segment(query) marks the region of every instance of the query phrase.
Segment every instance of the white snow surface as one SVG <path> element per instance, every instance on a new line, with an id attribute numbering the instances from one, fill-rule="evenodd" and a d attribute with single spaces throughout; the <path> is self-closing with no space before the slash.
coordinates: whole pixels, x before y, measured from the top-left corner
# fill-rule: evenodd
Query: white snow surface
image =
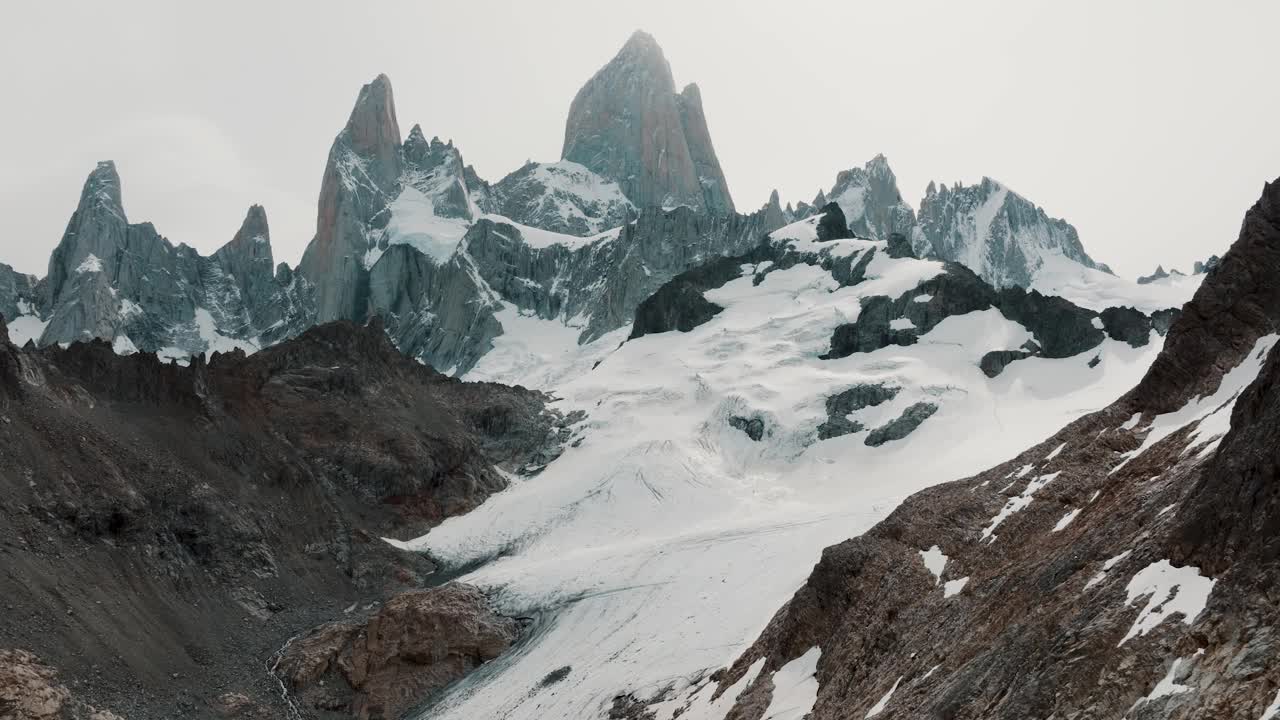
<path id="1" fill-rule="evenodd" d="M 1280 717 L 1280 690 L 1277 690 L 1276 695 L 1272 702 L 1265 710 L 1260 720 L 1273 720 L 1276 718 Z"/>
<path id="2" fill-rule="evenodd" d="M 817 697 L 819 685 L 815 675 L 821 652 L 819 648 L 815 647 L 780 668 L 773 676 L 774 688 L 770 704 L 761 720 L 803 720 L 812 709 Z"/>
<path id="3" fill-rule="evenodd" d="M 976 473 L 1043 440 L 1071 420 L 1107 405 L 1137 382 L 1161 347 L 1159 341 L 1140 349 L 1109 340 L 1095 350 L 1067 359 L 1027 358 L 989 380 L 976 365 L 983 353 L 1031 335 L 993 310 L 948 318 L 910 347 L 893 346 L 836 360 L 820 361 L 835 327 L 856 318 L 863 296 L 901 295 L 942 270 L 940 263 L 877 254 L 861 284 L 841 289 L 828 272 L 808 263 L 768 273 L 757 287 L 747 275 L 705 295 L 726 310 L 690 332 L 663 332 L 624 343 L 629 327 L 578 347 L 573 323 L 522 316 L 510 306 L 498 314 L 508 336 L 466 378 L 519 383 L 550 392 L 561 412 L 584 410 L 589 417 L 574 428 L 576 443 L 534 479 L 520 480 L 467 515 L 451 518 L 423 537 L 398 544 L 428 551 L 447 566 L 480 565 L 459 579 L 485 588 L 503 613 L 539 618 L 531 639 L 449 690 L 424 718 L 598 718 L 606 715 L 615 695 L 662 699 L 660 719 L 696 700 L 697 717 L 722 718 L 742 684 L 708 709 L 713 686 L 698 681 L 737 658 L 805 579 L 823 548 L 868 530 L 908 495 L 924 487 Z M 873 448 L 863 444 L 867 431 L 819 442 L 815 437 L 829 396 L 865 382 L 901 387 L 895 399 L 853 414 L 867 429 L 881 426 L 918 401 L 931 401 L 940 409 L 906 438 Z M 802 220 L 773 234 L 812 253 L 857 254 L 885 244 L 864 239 L 814 243 L 813 226 Z M 767 429 L 759 443 L 727 424 L 730 416 L 760 417 Z M 573 672 L 549 691 L 540 681 L 572 657 Z M 984 442 L 968 442 L 975 418 L 983 418 Z M 1102 353 L 1102 370 L 1088 368 L 1088 360 Z"/>
<path id="4" fill-rule="evenodd" d="M 1148 601 L 1130 629 L 1117 645 L 1122 645 L 1133 637 L 1146 634 L 1175 613 L 1181 613 L 1185 624 L 1192 625 L 1206 606 L 1216 580 L 1201 575 L 1199 569 L 1193 566 L 1175 567 L 1167 560 L 1161 560 L 1142 569 L 1131 580 L 1126 589 L 1127 593 L 1126 607 L 1130 606 L 1140 597 L 1149 596 Z"/>
<path id="5" fill-rule="evenodd" d="M 525 244 L 533 248 L 545 248 L 554 245 L 562 245 L 569 248 L 583 246 L 598 242 L 616 239 L 622 230 L 621 226 L 604 231 L 588 237 L 582 237 L 545 230 L 521 224 L 503 216 L 494 214 L 487 214 L 483 217 L 494 222 L 510 225 L 518 230 Z"/>
<path id="6" fill-rule="evenodd" d="M 1167 673 L 1156 685 L 1149 694 L 1138 700 L 1134 707 L 1146 702 L 1164 697 L 1191 692 L 1195 688 L 1176 682 L 1179 669 L 1183 662 L 1184 658 L 1176 658 L 1171 665 Z M 1200 648 L 1189 660 L 1193 660 L 1204 654 L 1204 650 Z"/>
<path id="7" fill-rule="evenodd" d="M 1080 508 L 1075 508 L 1066 513 L 1057 523 L 1051 531 L 1055 533 L 1064 530 L 1080 513 Z"/>
<path id="8" fill-rule="evenodd" d="M 944 583 L 944 599 L 948 599 L 960 593 L 967 584 L 969 580 L 969 576 L 964 577 Z"/>
<path id="9" fill-rule="evenodd" d="M 1033 275 L 1031 288 L 1045 294 L 1061 296 L 1084 308 L 1100 312 L 1108 307 L 1129 306 L 1146 313 L 1171 308 L 1180 308 L 1192 297 L 1204 278 L 1203 274 L 1190 276 L 1176 275 L 1147 284 L 1141 284 L 1085 266 L 1056 251 L 1049 251 L 1040 257 L 1042 263 Z"/>
<path id="10" fill-rule="evenodd" d="M 938 546 L 936 544 L 927 550 L 920 551 L 921 558 L 925 566 L 935 577 L 935 584 L 939 583 L 944 569 L 948 560 L 948 556 L 944 554 Z"/>
<path id="11" fill-rule="evenodd" d="M 95 255 L 90 252 L 77 267 L 75 271 L 78 274 L 97 272 L 102 272 L 103 268 L 102 261 Z"/>
<path id="12" fill-rule="evenodd" d="M 466 218 L 441 217 L 436 215 L 432 199 L 422 191 L 407 184 L 389 207 L 391 215 L 385 230 L 385 236 L 388 244 L 408 244 L 429 257 L 438 265 L 446 263 L 471 224 Z M 374 249 L 365 261 L 370 268 L 381 253 Z"/>
<path id="13" fill-rule="evenodd" d="M 7 322 L 10 341 L 17 347 L 22 347 L 29 341 L 38 342 L 49 322 L 33 314 L 19 316 Z"/>

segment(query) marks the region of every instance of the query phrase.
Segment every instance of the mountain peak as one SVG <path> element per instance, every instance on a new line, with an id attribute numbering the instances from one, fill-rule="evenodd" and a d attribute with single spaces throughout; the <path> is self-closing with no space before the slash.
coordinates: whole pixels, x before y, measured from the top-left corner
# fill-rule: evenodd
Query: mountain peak
<path id="1" fill-rule="evenodd" d="M 372 81 L 362 87 L 347 123 L 345 130 L 349 135 L 352 147 L 358 152 L 380 154 L 387 148 L 400 145 L 400 134 L 391 84 L 389 78 L 384 74 L 380 74 Z"/>
<path id="2" fill-rule="evenodd" d="M 617 182 L 629 200 L 641 207 L 670 207 L 683 205 L 719 214 L 734 209 L 708 130 L 698 86 L 690 84 L 677 94 L 669 65 L 654 37 L 640 30 L 631 36 L 618 54 L 590 78 L 573 99 L 567 119 L 562 159 L 576 162 L 605 178 Z"/>
<path id="3" fill-rule="evenodd" d="M 93 206 L 104 207 L 124 217 L 122 202 L 120 178 L 113 160 L 99 161 L 94 170 L 90 172 L 83 187 L 79 207 L 83 209 Z"/>

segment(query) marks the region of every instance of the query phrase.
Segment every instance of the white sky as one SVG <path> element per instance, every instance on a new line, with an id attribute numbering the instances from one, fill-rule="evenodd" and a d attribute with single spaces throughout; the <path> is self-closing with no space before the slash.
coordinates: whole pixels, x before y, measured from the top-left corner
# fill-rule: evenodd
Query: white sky
<path id="1" fill-rule="evenodd" d="M 41 275 L 96 160 L 114 158 L 121 172 L 126 210 L 132 222 L 152 221 L 163 235 L 208 253 L 232 237 L 250 203 L 266 205 L 277 259 L 295 263 L 314 231 L 316 198 L 330 141 L 344 123 L 360 86 L 382 71 L 392 78 L 402 133 L 419 121 L 427 134 L 453 139 L 482 176 L 494 182 L 527 160 L 558 160 L 567 110 L 575 91 L 640 27 L 657 36 L 680 84 L 699 83 L 715 145 L 740 210 L 760 206 L 776 186 L 785 201 L 810 200 L 819 187 L 829 188 L 837 171 L 884 152 L 914 206 L 929 180 L 972 183 L 989 174 L 1077 226 L 1089 253 L 1129 277 L 1160 263 L 1182 268 L 1229 245 L 1265 181 L 1280 176 L 1280 93 L 1275 90 L 1274 30 L 1280 26 L 1280 2 L 697 2 L 300 2 L 173 2 L 68 3 L 48 0 L 0 10 L 0 135 L 9 138 L 0 172 L 0 261 Z"/>

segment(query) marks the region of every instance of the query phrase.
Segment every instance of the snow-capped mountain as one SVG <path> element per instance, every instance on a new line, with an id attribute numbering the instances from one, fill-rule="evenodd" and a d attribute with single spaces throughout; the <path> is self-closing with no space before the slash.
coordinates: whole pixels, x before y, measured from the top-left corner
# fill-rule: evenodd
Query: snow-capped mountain
<path id="1" fill-rule="evenodd" d="M 172 244 L 149 223 L 129 224 L 122 202 L 121 182 L 113 162 L 101 162 L 89 176 L 63 238 L 51 256 L 47 278 L 25 291 L 12 328 L 18 336 L 44 345 L 98 339 L 114 342 L 119 352 L 131 352 L 141 348 L 181 360 L 193 354 L 238 349 L 251 352 L 309 324 L 310 286 L 294 277 L 286 265 L 274 268 L 266 215 L 262 207 L 252 206 L 234 239 L 208 258 L 188 246 Z"/>
<path id="2" fill-rule="evenodd" d="M 623 225 L 636 214 L 636 207 L 626 197 L 617 183 L 603 178 L 575 162 L 564 160 L 554 163 L 529 163 L 494 184 L 479 203 L 486 212 L 509 218 L 517 218 L 522 222 L 533 227 L 566 235 L 591 236 Z"/>
<path id="3" fill-rule="evenodd" d="M 1136 313 L 1097 313 L 1017 288 L 996 291 L 961 265 L 913 257 L 883 241 L 852 238 L 820 242 L 817 215 L 777 230 L 761 245 L 678 275 L 638 306 L 635 323 L 582 345 L 552 322 L 528 316 L 464 377 L 531 386 L 556 396 L 562 413 L 583 412 L 569 449 L 539 475 L 408 544 L 451 567 L 481 566 L 462 579 L 487 590 L 504 614 L 537 618 L 531 641 L 461 683 L 423 717 L 605 717 L 618 697 L 676 696 L 746 648 L 770 613 L 792 593 L 821 548 L 882 518 L 901 498 L 941 477 L 978 471 L 1038 441 L 1061 424 L 1108 403 L 1139 379 L 1162 344 L 1161 321 Z M 975 418 L 983 418 L 981 440 L 954 442 L 973 435 Z M 544 682 L 550 672 L 568 666 L 554 684 Z"/>
<path id="4" fill-rule="evenodd" d="M 823 551 L 807 581 L 783 603 L 753 644 L 727 669 L 704 682 L 672 682 L 647 709 L 657 718 L 761 717 L 848 718 L 980 717 L 1013 720 L 1030 717 L 1239 718 L 1270 720 L 1280 711 L 1280 669 L 1274 664 L 1280 615 L 1272 596 L 1280 574 L 1274 531 L 1280 519 L 1273 448 L 1280 433 L 1280 356 L 1276 350 L 1280 322 L 1280 187 L 1277 180 L 1247 214 L 1240 237 L 1174 323 L 1161 353 L 1132 391 L 978 474 L 915 494 L 881 522 Z"/>
<path id="5" fill-rule="evenodd" d="M 915 214 L 910 205 L 903 200 L 895 176 L 884 155 L 877 155 L 862 168 L 854 168 L 840 172 L 830 193 L 815 200 L 814 211 L 821 210 L 823 198 L 839 205 L 848 221 L 850 230 L 860 237 L 885 240 L 893 233 L 901 233 L 910 238 L 916 223 Z M 940 255 L 946 259 L 957 259 Z"/>

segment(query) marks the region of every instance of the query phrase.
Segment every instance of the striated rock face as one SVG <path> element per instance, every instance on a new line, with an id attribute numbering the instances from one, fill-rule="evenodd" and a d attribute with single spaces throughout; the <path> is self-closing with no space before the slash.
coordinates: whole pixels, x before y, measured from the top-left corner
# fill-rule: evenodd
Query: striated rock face
<path id="1" fill-rule="evenodd" d="M 734 205 L 711 143 L 698 88 L 693 84 L 677 95 L 669 64 L 652 36 L 639 31 L 632 35 L 621 51 L 580 90 L 570 106 L 562 157 L 617 182 L 626 196 L 638 207 L 671 207 L 683 205 L 717 215 L 733 211 Z"/>
<path id="2" fill-rule="evenodd" d="M 896 178 L 884 155 L 877 155 L 862 168 L 855 168 L 840 172 L 830 193 L 826 197 L 840 206 L 850 229 L 856 236 L 886 241 L 894 232 L 910 236 L 915 224 L 915 213 L 902 198 L 898 188 Z"/>
<path id="3" fill-rule="evenodd" d="M 408 591 L 393 596 L 366 621 L 341 621 L 317 628 L 286 646 L 275 669 L 306 705 L 320 712 L 335 712 L 364 720 L 398 718 L 424 698 L 506 651 L 516 639 L 519 628 L 514 620 L 496 615 L 476 587 L 453 583 L 435 589 Z"/>
<path id="4" fill-rule="evenodd" d="M 320 322 L 342 319 L 363 319 L 365 309 L 363 303 L 367 289 L 367 269 L 364 265 L 364 257 L 376 243 L 374 232 L 385 228 L 389 218 L 386 208 L 398 195 L 403 166 L 401 139 L 390 81 L 384 74 L 362 88 L 346 125 L 335 139 L 330 151 L 322 182 L 318 209 L 316 235 L 306 249 L 298 270 L 316 285 L 316 319 Z"/>
<path id="5" fill-rule="evenodd" d="M 254 205 L 233 240 L 207 259 L 186 245 L 174 245 L 149 223 L 129 224 L 123 209 L 120 182 L 113 162 L 102 162 L 88 177 L 78 206 L 61 241 L 51 257 L 39 307 L 27 306 L 27 315 L 40 318 L 39 345 L 99 339 L 114 343 L 122 353 L 136 350 L 163 351 L 167 356 L 180 357 L 238 347 L 250 351 L 310 326 L 312 317 L 309 284 L 280 280 L 272 274 L 272 254 L 265 210 Z"/>
<path id="6" fill-rule="evenodd" d="M 760 671 L 730 703 L 729 718 L 757 718 L 778 694 L 775 671 L 815 648 L 820 649 L 813 706 L 798 710 L 814 720 L 851 717 L 904 718 L 932 717 L 1014 719 L 1037 717 L 1254 720 L 1275 714 L 1280 671 L 1270 660 L 1280 649 L 1280 615 L 1273 592 L 1280 575 L 1275 528 L 1280 527 L 1275 450 L 1280 439 L 1280 356 L 1273 350 L 1280 309 L 1275 280 L 1280 269 L 1280 183 L 1272 183 L 1246 217 L 1239 239 L 1170 328 L 1164 350 L 1141 383 L 1111 406 L 1080 419 L 1011 460 L 976 476 L 914 494 L 868 533 L 826 549 L 806 583 L 777 614 L 753 646 L 715 680 L 723 690 L 742 679 L 753 664 Z"/>
<path id="7" fill-rule="evenodd" d="M 916 227 L 911 237 L 918 254 L 963 263 L 997 288 L 1015 285 L 1027 287 L 1047 257 L 1059 255 L 1086 267 L 1111 272 L 1105 266 L 1097 263 L 1086 253 L 1073 226 L 1063 220 L 1048 217 L 1042 209 L 990 178 L 984 178 L 980 184 L 968 187 L 958 184 L 952 187 L 929 185 L 920 207 Z"/>
<path id="8" fill-rule="evenodd" d="M 496 183 L 482 201 L 478 201 L 483 210 L 535 228 L 576 236 L 590 236 L 621 226 L 635 213 L 635 209 L 616 182 L 604 178 L 575 162 L 561 161 L 556 163 L 529 163 Z"/>
<path id="9" fill-rule="evenodd" d="M 425 582 L 435 568 L 425 557 L 394 548 L 379 538 L 418 536 L 447 517 L 470 510 L 507 484 L 505 473 L 528 473 L 554 456 L 565 439 L 565 419 L 545 409 L 545 396 L 520 388 L 456 381 L 408 359 L 391 346 L 381 325 L 358 326 L 344 321 L 321 326 L 256 354 L 220 353 L 182 367 L 141 352 L 121 358 L 105 341 L 23 350 L 0 340 L 0 491 L 9 504 L 0 517 L 0 576 L 24 578 L 4 586 L 0 646 L 34 650 L 78 697 L 133 718 L 210 717 L 221 708 L 263 707 L 262 718 L 288 716 L 262 664 L 297 631 L 335 619 L 356 602 L 360 608 Z"/>

